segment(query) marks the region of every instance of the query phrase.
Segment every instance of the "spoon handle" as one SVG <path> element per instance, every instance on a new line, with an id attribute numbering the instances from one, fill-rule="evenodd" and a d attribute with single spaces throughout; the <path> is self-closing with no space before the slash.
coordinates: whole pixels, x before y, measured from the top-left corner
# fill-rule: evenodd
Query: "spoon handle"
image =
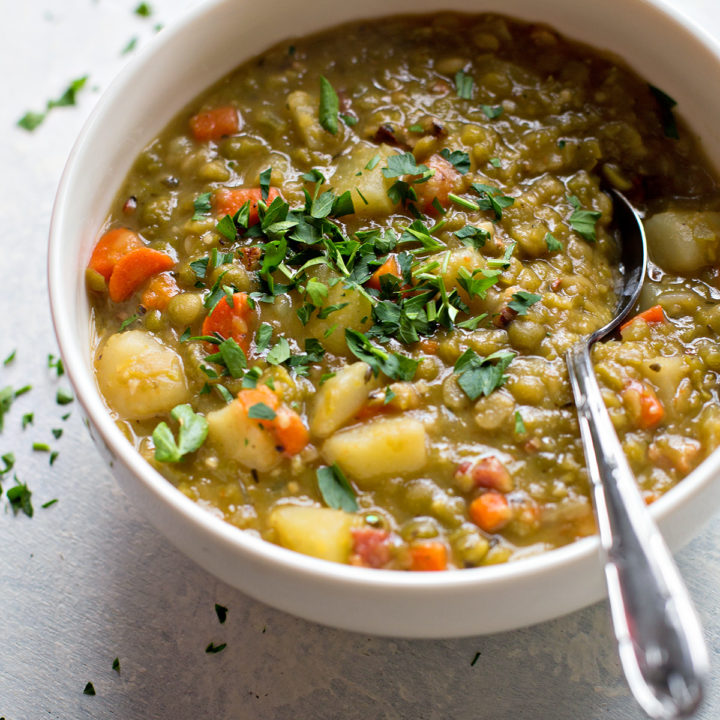
<path id="1" fill-rule="evenodd" d="M 646 508 L 603 401 L 591 361 L 589 346 L 585 343 L 579 343 L 567 352 L 567 363 L 576 404 L 589 477 L 591 481 L 612 619 L 621 661 L 631 691 L 650 718 L 685 718 L 693 713 L 702 699 L 703 685 L 709 670 L 709 661 L 700 623 L 684 583 L 664 540 Z"/>

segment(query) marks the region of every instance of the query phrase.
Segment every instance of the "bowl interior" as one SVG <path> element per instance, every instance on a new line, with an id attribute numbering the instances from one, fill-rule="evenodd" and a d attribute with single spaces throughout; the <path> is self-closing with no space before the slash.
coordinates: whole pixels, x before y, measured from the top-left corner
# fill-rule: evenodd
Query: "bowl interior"
<path id="1" fill-rule="evenodd" d="M 553 26 L 568 37 L 617 54 L 646 79 L 677 99 L 679 108 L 715 166 L 720 168 L 720 93 L 707 92 L 708 87 L 720 87 L 720 51 L 702 32 L 677 17 L 671 7 L 662 10 L 642 0 L 607 0 L 579 3 L 575 0 L 458 0 L 440 5 L 436 0 L 369 0 L 362 6 L 319 0 L 309 6 L 288 0 L 266 0 L 260 13 L 250 3 L 216 0 L 195 9 L 179 24 L 162 32 L 153 45 L 138 55 L 104 95 L 73 150 L 58 193 L 52 222 L 49 261 L 51 305 L 61 351 L 78 397 L 110 453 L 120 459 L 115 468 L 128 492 L 142 503 L 147 514 L 181 549 L 220 577 L 277 606 L 315 620 L 352 629 L 397 635 L 440 636 L 471 634 L 515 627 L 565 613 L 599 598 L 602 587 L 596 556 L 597 541 L 589 539 L 565 548 L 503 566 L 436 575 L 365 571 L 300 556 L 249 536 L 210 515 L 175 490 L 134 452 L 110 418 L 95 385 L 90 354 L 90 320 L 82 274 L 112 198 L 140 150 L 197 94 L 245 60 L 277 42 L 354 19 L 441 10 L 496 12 Z M 720 468 L 718 451 L 688 478 L 656 503 L 653 510 L 672 545 L 684 540 L 720 501 L 720 492 L 711 481 Z M 350 602 L 360 594 L 366 603 L 354 601 L 355 615 L 317 603 L 319 591 Z M 495 615 L 489 619 L 470 612 L 480 591 Z M 512 602 L 519 592 L 534 592 L 536 604 Z M 557 597 L 558 586 L 582 585 Z M 289 577 L 294 584 L 295 595 L 285 592 Z M 376 611 L 384 603 L 386 614 Z"/>

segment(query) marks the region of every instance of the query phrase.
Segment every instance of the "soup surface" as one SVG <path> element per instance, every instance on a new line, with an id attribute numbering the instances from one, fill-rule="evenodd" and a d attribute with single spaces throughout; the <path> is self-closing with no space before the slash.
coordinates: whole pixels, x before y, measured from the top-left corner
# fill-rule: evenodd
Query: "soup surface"
<path id="1" fill-rule="evenodd" d="M 550 29 L 491 15 L 444 14 L 361 22 L 277 46 L 239 67 L 188 106 L 139 156 L 115 200 L 86 272 L 96 338 L 95 363 L 99 387 L 130 442 L 176 487 L 226 521 L 285 547 L 329 560 L 379 568 L 434 570 L 488 565 L 562 545 L 595 531 L 583 455 L 564 359 L 566 349 L 612 317 L 619 273 L 608 185 L 620 189 L 644 213 L 653 262 L 637 315 L 612 340 L 594 348 L 594 362 L 608 408 L 646 501 L 654 501 L 720 445 L 720 346 L 720 194 L 717 181 L 689 131 L 674 119 L 671 99 L 612 58 L 563 38 Z"/>

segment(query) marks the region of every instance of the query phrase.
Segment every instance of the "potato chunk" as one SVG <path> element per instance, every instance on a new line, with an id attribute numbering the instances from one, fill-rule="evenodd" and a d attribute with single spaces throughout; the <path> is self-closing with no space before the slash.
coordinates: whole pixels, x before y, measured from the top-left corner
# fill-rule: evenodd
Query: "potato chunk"
<path id="1" fill-rule="evenodd" d="M 649 250 L 653 260 L 667 272 L 690 273 L 716 261 L 720 255 L 720 212 L 699 212 L 684 210 L 674 210 L 657 214 L 645 222 L 645 227 Z"/>
<path id="2" fill-rule="evenodd" d="M 327 437 L 337 430 L 358 413 L 368 399 L 368 395 L 376 383 L 369 366 L 363 362 L 357 362 L 343 368 L 321 386 L 316 396 L 310 423 L 311 433 L 318 437 Z"/>
<path id="3" fill-rule="evenodd" d="M 391 147 L 385 144 L 378 146 L 368 143 L 358 143 L 349 154 L 338 158 L 337 168 L 331 180 L 331 184 L 338 195 L 350 190 L 356 216 L 382 216 L 390 214 L 393 210 L 393 204 L 386 192 L 395 180 L 387 179 L 382 175 L 382 168 L 387 165 L 387 158 L 396 153 Z M 371 171 L 367 167 L 377 154 L 379 159 Z"/>
<path id="4" fill-rule="evenodd" d="M 370 423 L 337 433 L 326 440 L 322 448 L 322 456 L 330 464 L 337 462 L 341 469 L 363 488 L 374 486 L 381 477 L 415 472 L 423 468 L 426 462 L 426 433 L 423 424 L 417 420 L 401 416 L 396 418 L 376 420 Z"/>
<path id="5" fill-rule="evenodd" d="M 276 534 L 277 542 L 284 547 L 304 554 L 331 561 L 343 563 L 348 562 L 352 544 L 351 528 L 356 521 L 354 516 L 340 510 L 284 504 L 275 507 L 270 514 L 269 523 Z"/>
<path id="6" fill-rule="evenodd" d="M 332 154 L 336 153 L 342 145 L 345 131 L 343 123 L 338 123 L 338 132 L 334 135 L 325 130 L 319 123 L 319 100 L 304 91 L 297 90 L 290 93 L 287 97 L 287 105 L 298 133 L 303 142 L 310 150 L 326 152 Z"/>
<path id="7" fill-rule="evenodd" d="M 249 469 L 254 469 L 264 473 L 280 463 L 283 457 L 281 450 L 276 446 L 277 442 L 275 434 L 262 426 L 258 420 L 249 418 L 245 406 L 237 399 L 226 406 L 207 415 L 209 442 L 217 448 L 223 457 L 234 459 Z"/>
<path id="8" fill-rule="evenodd" d="M 124 419 L 146 419 L 169 411 L 175 406 L 189 401 L 189 394 L 182 361 L 178 354 L 149 333 L 141 330 L 134 330 L 112 335 L 101 348 L 96 359 L 96 372 L 99 386 L 108 403 Z"/>

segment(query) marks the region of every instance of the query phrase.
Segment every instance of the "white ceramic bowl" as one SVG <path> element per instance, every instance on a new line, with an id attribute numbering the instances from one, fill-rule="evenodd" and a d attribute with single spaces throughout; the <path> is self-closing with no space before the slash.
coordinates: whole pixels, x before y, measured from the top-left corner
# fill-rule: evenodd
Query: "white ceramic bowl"
<path id="1" fill-rule="evenodd" d="M 77 141 L 61 181 L 52 221 L 49 252 L 49 286 L 55 327 L 67 371 L 89 419 L 92 435 L 107 457 L 117 479 L 139 509 L 181 550 L 211 573 L 270 605 L 318 622 L 361 632 L 410 637 L 466 636 L 515 628 L 565 614 L 600 599 L 604 592 L 596 538 L 588 538 L 552 552 L 503 565 L 443 573 L 407 573 L 356 568 L 307 557 L 257 539 L 214 517 L 174 488 L 133 450 L 110 417 L 94 381 L 90 352 L 90 323 L 83 272 L 111 201 L 136 155 L 186 103 L 245 59 L 290 36 L 302 35 L 352 19 L 438 10 L 491 11 L 551 25 L 569 37 L 618 54 L 647 79 L 673 96 L 716 167 L 720 167 L 720 47 L 660 0 L 505 0 L 366 0 L 363 5 L 326 0 L 301 3 L 290 0 L 266 0 L 262 3 L 215 0 L 198 7 L 181 22 L 163 31 L 153 45 L 135 59 L 105 93 Z M 720 503 L 720 451 L 716 453 L 651 508 L 670 545 L 676 547 L 691 536 Z"/>

